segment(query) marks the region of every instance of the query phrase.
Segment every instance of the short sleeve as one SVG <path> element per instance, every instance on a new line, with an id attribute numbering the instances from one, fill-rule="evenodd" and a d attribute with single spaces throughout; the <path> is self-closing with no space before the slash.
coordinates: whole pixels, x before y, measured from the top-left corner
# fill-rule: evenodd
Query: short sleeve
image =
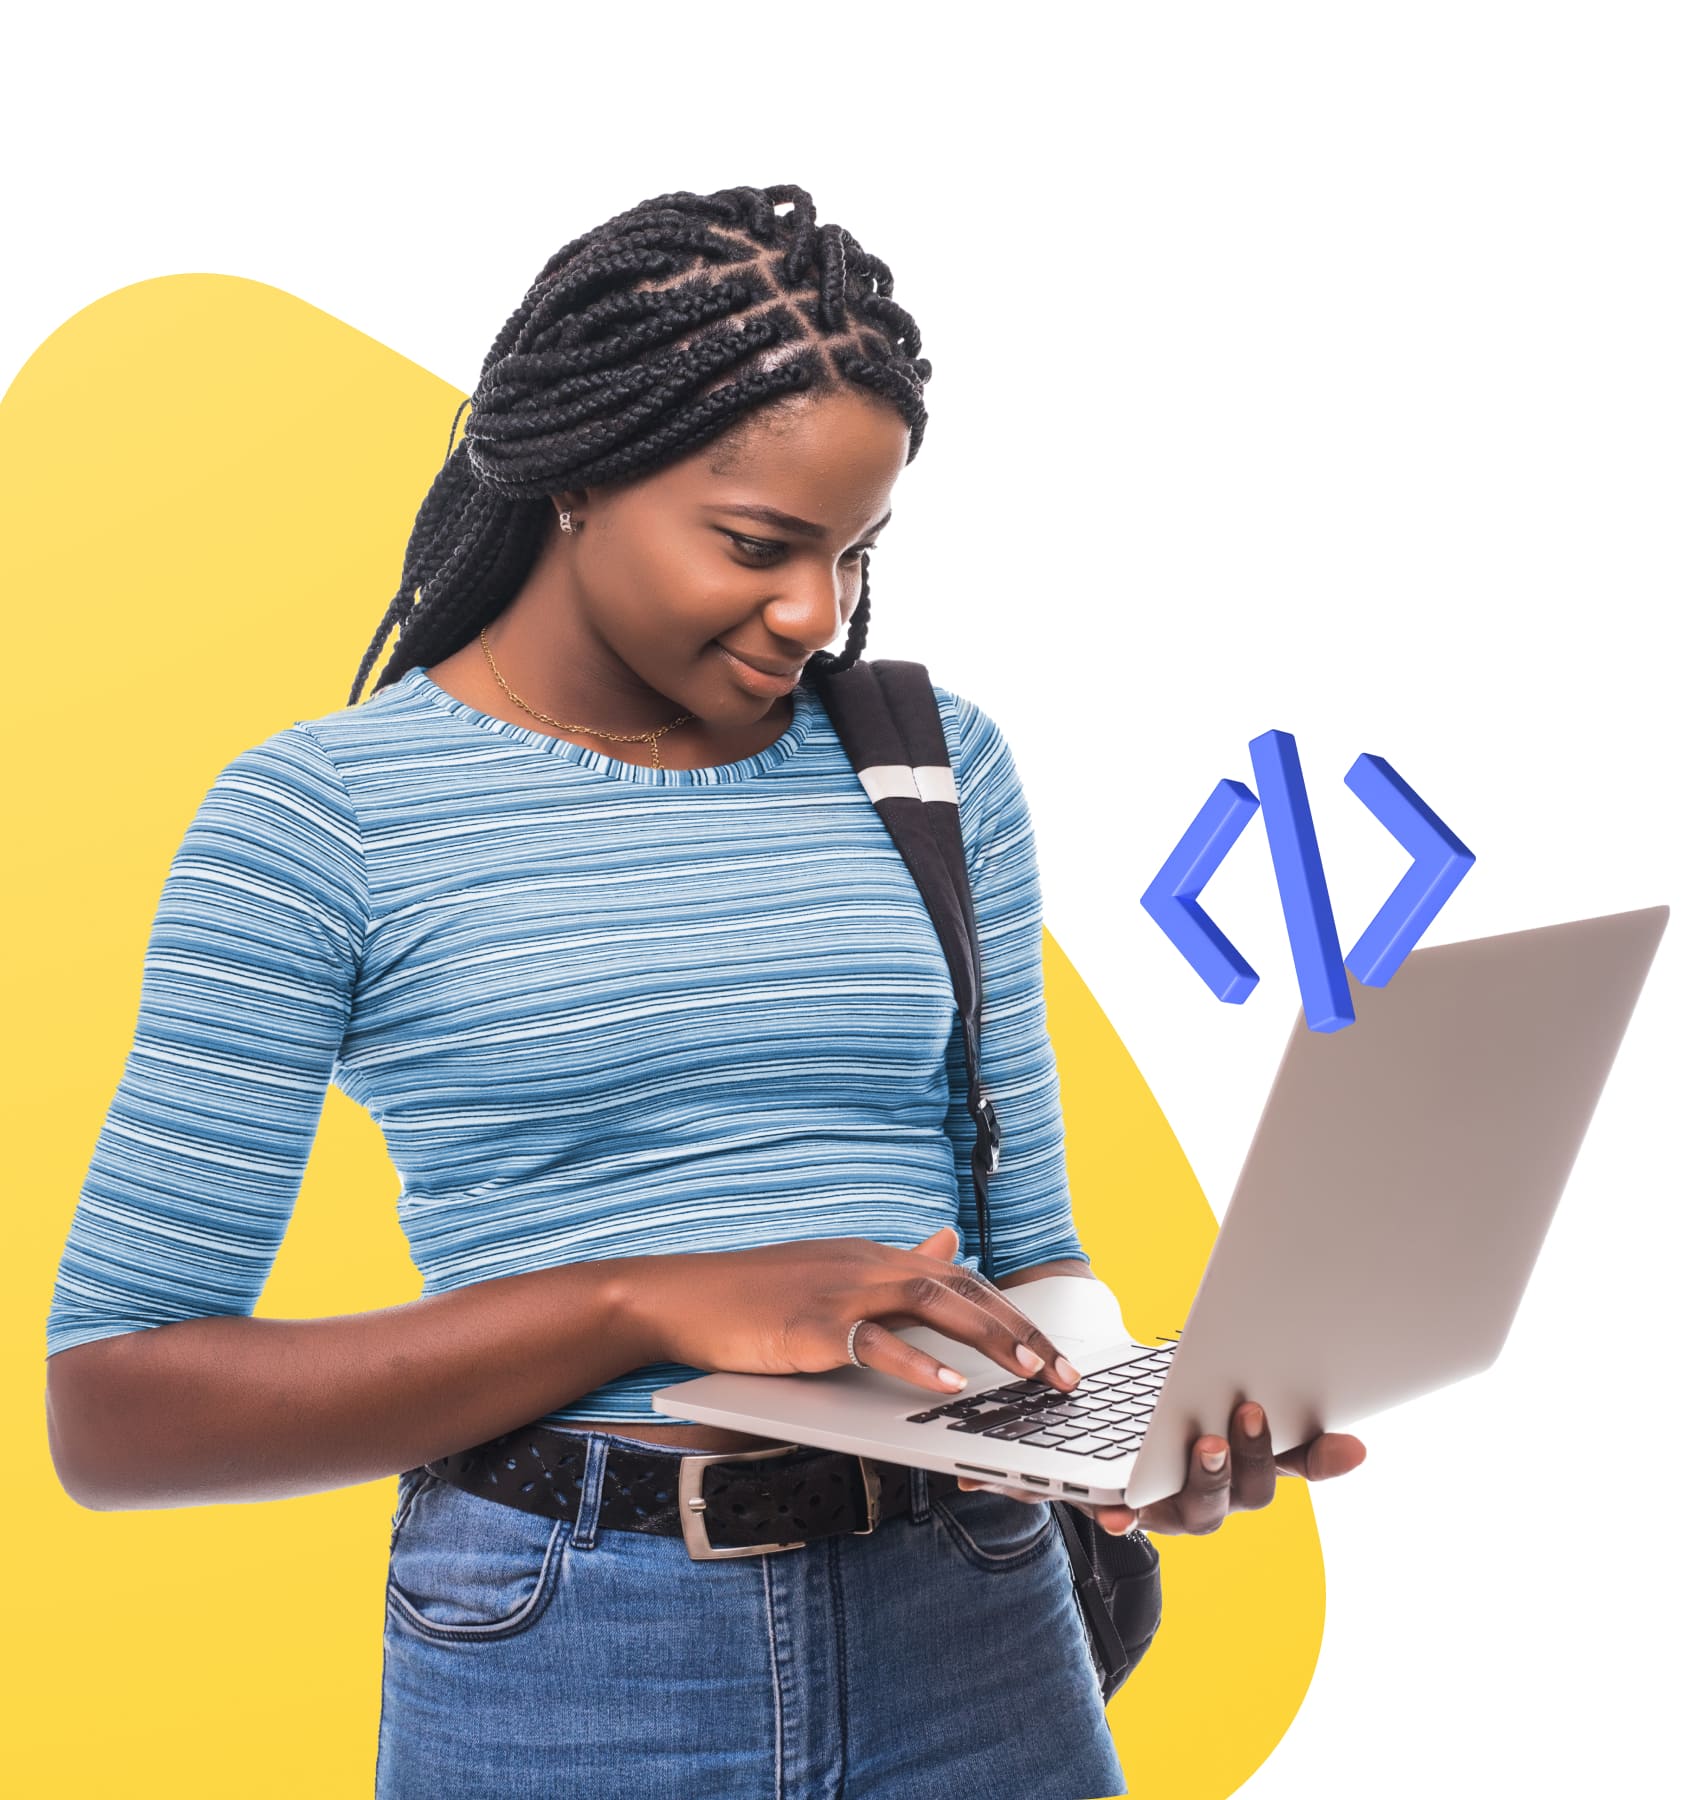
<path id="1" fill-rule="evenodd" d="M 937 686 L 959 796 L 983 976 L 981 1076 L 994 1102 L 1002 1133 L 999 1165 L 988 1184 L 991 1266 L 981 1272 L 994 1279 L 1049 1260 L 1087 1259 L 1075 1227 L 1066 1175 L 1062 1108 L 1054 1051 L 1047 1031 L 1042 966 L 1042 907 L 1034 837 L 1028 806 L 1009 747 L 995 722 L 973 703 Z M 954 1146 L 960 1193 L 959 1226 L 964 1261 L 975 1264 L 980 1255 L 971 1154 L 976 1131 L 968 1112 L 962 1026 L 954 1026 L 949 1048 L 947 1129 Z"/>
<path id="2" fill-rule="evenodd" d="M 350 1012 L 366 925 L 367 879 L 359 826 L 339 774 L 314 733 L 298 723 L 238 755 L 218 774 L 171 860 L 144 953 L 139 1012 L 121 1078 L 99 1133 L 57 1272 L 46 1329 L 47 1355 L 84 1342 L 195 1317 L 252 1314 L 293 1210 Z"/>

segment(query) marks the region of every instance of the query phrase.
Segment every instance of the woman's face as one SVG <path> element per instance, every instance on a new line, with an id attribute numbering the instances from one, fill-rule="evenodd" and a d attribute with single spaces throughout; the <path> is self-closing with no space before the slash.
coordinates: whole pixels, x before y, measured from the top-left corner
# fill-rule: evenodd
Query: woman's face
<path id="1" fill-rule="evenodd" d="M 806 659 L 839 639 L 861 594 L 862 551 L 875 543 L 909 447 L 909 430 L 894 408 L 878 399 L 838 390 L 789 400 L 693 455 L 632 483 L 564 492 L 552 498 L 575 515 L 576 531 L 554 534 L 548 554 L 559 559 L 586 656 L 609 664 L 595 673 L 607 686 L 632 691 L 636 681 L 712 726 L 738 727 L 759 720 L 795 683 Z M 732 660 L 729 653 L 781 673 L 768 679 Z"/>

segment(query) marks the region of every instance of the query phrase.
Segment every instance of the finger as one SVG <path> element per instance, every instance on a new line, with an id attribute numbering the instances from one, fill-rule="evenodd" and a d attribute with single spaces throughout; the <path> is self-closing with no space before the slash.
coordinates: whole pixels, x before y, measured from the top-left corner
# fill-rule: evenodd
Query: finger
<path id="1" fill-rule="evenodd" d="M 1025 1378 L 1041 1378 L 1068 1393 L 1080 1377 L 1055 1344 L 1010 1298 L 983 1275 L 963 1265 L 949 1262 L 946 1268 L 931 1272 L 947 1291 L 965 1301 L 974 1311 L 968 1313 L 949 1304 L 947 1312 L 923 1320 L 935 1329 L 958 1338 Z M 1025 1352 L 1036 1359 L 1033 1367 L 1026 1359 Z M 949 1322 L 955 1315 L 961 1324 Z"/>
<path id="2" fill-rule="evenodd" d="M 1092 1519 L 1111 1535 L 1127 1536 L 1138 1521 L 1138 1511 L 1122 1505 L 1097 1505 L 1069 1498 L 1066 1503 Z M 958 1486 L 966 1491 L 987 1489 L 1031 1503 L 1046 1503 L 1052 1496 L 1032 1490 L 1008 1488 L 994 1483 L 980 1482 L 959 1477 Z"/>
<path id="3" fill-rule="evenodd" d="M 1269 1505 L 1275 1494 L 1277 1469 L 1271 1446 L 1270 1428 L 1262 1407 L 1251 1402 L 1237 1408 L 1233 1416 L 1230 1435 L 1232 1470 L 1230 1506 L 1234 1510 L 1255 1510 Z"/>
<path id="4" fill-rule="evenodd" d="M 1323 1433 L 1302 1445 L 1280 1454 L 1275 1460 L 1278 1472 L 1311 1480 L 1329 1479 L 1346 1473 L 1359 1466 L 1366 1456 L 1366 1445 L 1354 1435 L 1338 1433 Z"/>
<path id="5" fill-rule="evenodd" d="M 1067 1393 L 1079 1377 L 1047 1336 L 996 1289 L 972 1271 L 956 1266 L 905 1278 L 893 1285 L 889 1303 L 872 1308 L 872 1314 L 884 1320 L 898 1317 L 912 1319 L 957 1340 L 1023 1378 L 1046 1379 Z"/>
<path id="6" fill-rule="evenodd" d="M 1005 1293 L 979 1272 L 957 1264 L 954 1273 L 955 1283 L 1013 1334 L 1014 1340 L 1038 1358 L 1041 1366 L 1029 1373 L 1033 1378 L 1046 1380 L 1063 1392 L 1070 1392 L 1081 1379 L 1080 1373 L 1046 1332 Z"/>
<path id="7" fill-rule="evenodd" d="M 1218 1530 L 1228 1513 L 1232 1475 L 1227 1439 L 1212 1435 L 1206 1435 L 1197 1439 L 1191 1455 L 1185 1487 L 1172 1497 L 1181 1530 L 1191 1534 L 1204 1534 Z"/>
<path id="8" fill-rule="evenodd" d="M 1201 1534 L 1219 1529 L 1228 1510 L 1230 1476 L 1226 1440 L 1209 1436 L 1198 1439 L 1192 1450 L 1185 1487 L 1160 1502 L 1147 1503 L 1137 1509 L 1137 1520 L 1145 1532 L 1171 1534 Z M 1208 1458 L 1218 1458 L 1218 1469 L 1208 1467 Z"/>
<path id="9" fill-rule="evenodd" d="M 1138 1511 L 1122 1505 L 1096 1505 L 1075 1500 L 1067 1502 L 1091 1518 L 1111 1536 L 1128 1536 L 1138 1521 Z"/>
<path id="10" fill-rule="evenodd" d="M 947 1263 L 954 1279 L 952 1284 L 1012 1330 L 1014 1338 L 1027 1344 L 1044 1366 L 1030 1371 L 1019 1357 L 1020 1372 L 1032 1376 L 1042 1374 L 1068 1392 L 1079 1376 L 1067 1361 L 1057 1376 L 1053 1372 L 1062 1359 L 1057 1348 L 1009 1296 L 984 1275 L 955 1262 L 959 1241 L 955 1228 L 946 1225 L 921 1242 L 915 1251 Z M 944 1237 L 945 1247 L 928 1248 Z"/>
<path id="11" fill-rule="evenodd" d="M 1034 1372 L 1068 1392 L 1081 1379 L 1080 1374 L 1047 1335 L 1016 1303 L 1007 1292 L 999 1288 L 983 1273 L 955 1264 L 954 1273 L 960 1283 L 970 1284 L 964 1291 L 1013 1331 L 1015 1337 L 1030 1348 L 1041 1360 L 1043 1368 Z"/>
<path id="12" fill-rule="evenodd" d="M 962 1372 L 940 1363 L 933 1355 L 903 1340 L 876 1319 L 867 1317 L 859 1321 L 849 1340 L 851 1350 L 865 1367 L 881 1370 L 926 1390 L 935 1397 L 948 1397 L 963 1391 L 967 1379 Z"/>
<path id="13" fill-rule="evenodd" d="M 952 1225 L 943 1225 L 914 1247 L 914 1252 L 951 1262 L 956 1256 L 960 1245 L 957 1230 Z"/>
<path id="14" fill-rule="evenodd" d="M 1044 1503 L 1050 1498 L 1048 1494 L 1031 1489 L 1014 1488 L 995 1483 L 973 1481 L 960 1477 L 959 1486 L 964 1491 L 985 1490 L 997 1492 L 1007 1497 L 1031 1503 Z"/>
<path id="15" fill-rule="evenodd" d="M 1144 1531 L 1153 1534 L 1182 1534 L 1186 1528 L 1177 1508 L 1175 1497 L 1158 1502 L 1145 1504 L 1137 1510 L 1137 1520 Z"/>

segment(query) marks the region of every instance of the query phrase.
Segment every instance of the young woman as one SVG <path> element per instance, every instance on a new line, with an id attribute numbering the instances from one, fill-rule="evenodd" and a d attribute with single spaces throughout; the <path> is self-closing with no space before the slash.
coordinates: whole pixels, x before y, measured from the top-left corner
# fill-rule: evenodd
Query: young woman
<path id="1" fill-rule="evenodd" d="M 1041 1007 L 1040 900 L 1027 805 L 1002 733 L 972 701 L 938 686 L 972 877 L 985 982 L 984 1073 L 1004 1125 L 991 1269 L 960 1259 L 959 1225 L 975 1217 L 962 1051 L 945 963 L 916 889 L 837 741 L 813 684 L 861 655 L 870 621 L 869 559 L 924 430 L 928 363 L 884 265 L 790 185 L 655 197 L 553 255 L 486 357 L 465 427 L 420 510 L 393 596 L 340 711 L 283 728 L 221 771 L 172 862 L 147 954 L 138 1033 L 71 1227 L 49 1316 L 49 1424 L 59 1477 L 82 1504 L 107 1508 L 259 1500 L 401 1474 L 393 1522 L 377 1770 L 379 1795 L 542 1796 L 1091 1796 L 1124 1793 L 1056 1520 L 1048 1507 L 921 1472 L 660 1418 L 650 1394 L 701 1371 L 818 1372 L 858 1360 L 942 1398 L 956 1380 L 895 1332 L 918 1322 L 1067 1391 L 1076 1377 L 1010 1294 L 1042 1274 L 1092 1276 L 1070 1214 L 1056 1074 Z M 371 1110 L 404 1181 L 398 1204 L 424 1294 L 384 1311 L 294 1322 L 251 1316 L 295 1199 L 329 1081 Z M 1317 1479 L 1358 1462 L 1359 1441 L 1333 1434 L 1275 1461 L 1256 1405 L 1198 1443 L 1185 1490 L 1139 1515 L 1147 1530 L 1200 1532 L 1271 1498 L 1278 1466 Z M 402 629 L 371 696 L 360 694 L 393 624 Z"/>

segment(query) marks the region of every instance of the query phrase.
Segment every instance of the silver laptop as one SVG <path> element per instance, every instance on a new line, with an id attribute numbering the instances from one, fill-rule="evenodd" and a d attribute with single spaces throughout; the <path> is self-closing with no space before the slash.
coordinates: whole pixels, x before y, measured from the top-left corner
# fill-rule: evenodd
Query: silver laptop
<path id="1" fill-rule="evenodd" d="M 1352 982 L 1355 1023 L 1328 1035 L 1296 1022 L 1186 1322 L 1175 1341 L 1133 1342 L 1106 1287 L 1070 1275 L 1041 1278 L 1007 1293 L 1084 1375 L 1068 1396 L 1047 1382 L 1019 1378 L 961 1342 L 920 1325 L 896 1333 L 968 1375 L 963 1393 L 944 1399 L 885 1372 L 854 1367 L 790 1376 L 714 1373 L 658 1390 L 653 1409 L 676 1418 L 1109 1504 L 1147 1505 L 1181 1489 L 1195 1438 L 1226 1432 L 1235 1405 L 1253 1398 L 1266 1408 L 1276 1453 L 1483 1370 L 1499 1355 L 1662 935 L 1669 908 L 1656 907 L 1413 951 L 1384 989 Z"/>

